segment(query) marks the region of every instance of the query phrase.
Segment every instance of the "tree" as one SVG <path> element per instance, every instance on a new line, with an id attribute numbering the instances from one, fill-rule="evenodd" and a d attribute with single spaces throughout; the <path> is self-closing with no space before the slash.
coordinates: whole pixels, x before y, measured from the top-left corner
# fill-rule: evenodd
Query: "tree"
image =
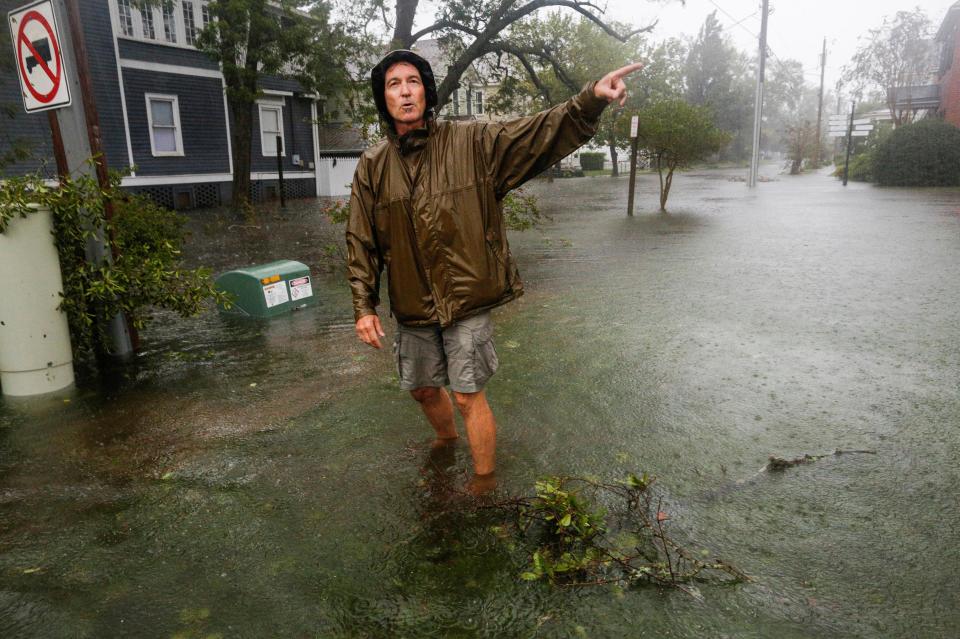
<path id="1" fill-rule="evenodd" d="M 587 82 L 598 79 L 613 69 L 619 68 L 642 58 L 641 38 L 637 35 L 624 42 L 618 41 L 588 19 L 554 12 L 544 20 L 534 18 L 514 27 L 512 36 L 551 52 L 551 60 L 533 59 L 520 62 L 514 57 L 504 66 L 503 60 L 498 66 L 513 81 L 506 83 L 507 91 L 503 90 L 504 83 L 491 105 L 501 112 L 522 112 L 534 105 L 538 108 L 545 108 L 580 91 Z M 629 145 L 627 123 L 622 117 L 623 109 L 615 106 L 605 110 L 598 126 L 597 141 L 608 146 L 613 162 L 613 176 L 618 174 L 618 150 L 624 149 Z M 626 31 L 626 25 L 613 24 L 614 29 Z M 630 82 L 640 84 L 643 79 Z"/>
<path id="2" fill-rule="evenodd" d="M 715 127 L 710 109 L 691 105 L 680 99 L 670 99 L 657 102 L 639 113 L 638 135 L 641 146 L 657 168 L 660 180 L 660 210 L 665 211 L 675 171 L 686 167 L 716 152 L 730 141 L 730 134 Z"/>
<path id="3" fill-rule="evenodd" d="M 810 157 L 816 147 L 817 132 L 816 127 L 810 120 L 803 120 L 793 125 L 787 127 L 784 136 L 791 162 L 791 175 L 799 175 L 802 169 L 803 161 Z"/>
<path id="4" fill-rule="evenodd" d="M 349 82 L 342 54 L 349 37 L 343 30 L 331 25 L 329 19 L 329 6 L 324 2 L 314 3 L 307 0 L 213 0 L 209 5 L 211 20 L 198 38 L 198 46 L 220 64 L 225 80 L 227 102 L 231 117 L 231 140 L 234 168 L 232 205 L 237 210 L 248 207 L 249 197 L 254 105 L 261 92 L 259 82 L 262 77 L 276 75 L 297 78 L 308 92 L 323 87 L 325 92 Z M 301 10 L 311 4 L 309 14 Z"/>
<path id="5" fill-rule="evenodd" d="M 932 24 L 922 9 L 918 7 L 912 11 L 899 11 L 892 17 L 885 18 L 881 27 L 869 30 L 865 44 L 858 49 L 844 75 L 845 82 L 854 86 L 861 92 L 869 87 L 885 93 L 887 107 L 891 117 L 898 126 L 912 121 L 915 112 L 910 108 L 897 109 L 898 98 L 906 87 L 928 83 L 933 61 L 933 50 L 930 39 Z"/>
<path id="6" fill-rule="evenodd" d="M 745 159 L 752 142 L 752 121 L 754 106 L 754 79 L 747 57 L 736 49 L 723 31 L 714 11 L 706 19 L 697 36 L 690 45 L 685 66 L 686 90 L 686 101 L 692 105 L 708 107 L 713 115 L 715 126 L 732 133 L 729 156 L 738 161 Z"/>
<path id="7" fill-rule="evenodd" d="M 566 72 L 550 49 L 541 43 L 527 41 L 520 37 L 524 21 L 533 18 L 540 10 L 552 7 L 563 8 L 581 15 L 615 39 L 625 42 L 635 35 L 652 30 L 656 23 L 623 32 L 603 20 L 602 10 L 588 0 L 438 0 L 433 22 L 415 32 L 413 27 L 420 7 L 420 0 L 394 0 L 392 8 L 387 0 L 339 0 L 344 11 L 373 16 L 378 9 L 385 24 L 392 32 L 390 48 L 409 48 L 421 38 L 430 37 L 440 40 L 451 61 L 446 70 L 438 70 L 438 76 L 444 76 L 438 90 L 439 105 L 443 106 L 458 86 L 461 77 L 473 62 L 485 56 L 507 55 L 512 56 L 532 73 L 529 63 L 530 59 L 540 59 Z M 655 0 L 661 2 L 669 2 L 677 0 Z"/>

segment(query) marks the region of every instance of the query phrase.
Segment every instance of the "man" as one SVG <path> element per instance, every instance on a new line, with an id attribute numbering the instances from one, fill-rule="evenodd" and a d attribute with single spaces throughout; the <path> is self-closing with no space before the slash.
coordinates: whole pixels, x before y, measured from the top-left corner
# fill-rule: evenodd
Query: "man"
<path id="1" fill-rule="evenodd" d="M 347 229 L 348 269 L 358 339 L 380 350 L 384 333 L 377 312 L 381 271 L 387 270 L 390 309 L 398 324 L 394 346 L 401 388 L 410 391 L 435 431 L 437 447 L 457 438 L 453 407 L 445 387 L 449 385 L 466 426 L 475 472 L 470 487 L 480 493 L 494 485 L 496 424 L 483 389 L 499 365 L 492 341 L 491 309 L 517 298 L 524 290 L 508 246 L 500 202 L 506 194 L 578 148 L 593 136 L 601 113 L 608 102 L 627 100 L 623 78 L 643 66 L 637 63 L 612 72 L 565 103 L 535 115 L 507 122 L 453 122 L 433 120 L 438 100 L 434 76 L 428 62 L 409 50 L 388 52 L 370 74 L 375 101 L 388 137 L 363 153 L 354 176 Z"/>

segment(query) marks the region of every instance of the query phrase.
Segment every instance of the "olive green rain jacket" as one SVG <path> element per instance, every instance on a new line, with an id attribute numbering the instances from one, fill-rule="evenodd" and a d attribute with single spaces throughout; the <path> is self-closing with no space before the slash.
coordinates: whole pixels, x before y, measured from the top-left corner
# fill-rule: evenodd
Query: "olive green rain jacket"
<path id="1" fill-rule="evenodd" d="M 581 93 L 564 103 L 535 115 L 506 122 L 466 122 L 432 121 L 417 164 L 408 171 L 396 136 L 389 137 L 367 150 L 360 159 L 353 181 L 347 230 L 348 277 L 352 291 L 355 319 L 374 313 L 379 302 L 380 274 L 386 269 L 391 312 L 401 324 L 412 326 L 439 324 L 444 327 L 466 317 L 503 304 L 521 295 L 524 289 L 507 242 L 500 200 L 509 192 L 578 148 L 592 137 L 607 101 L 594 96 L 592 82 Z"/>

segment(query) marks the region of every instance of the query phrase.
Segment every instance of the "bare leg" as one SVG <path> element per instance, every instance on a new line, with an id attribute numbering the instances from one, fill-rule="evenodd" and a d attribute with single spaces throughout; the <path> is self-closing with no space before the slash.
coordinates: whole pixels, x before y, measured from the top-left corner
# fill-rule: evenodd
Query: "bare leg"
<path id="1" fill-rule="evenodd" d="M 445 388 L 431 387 L 423 387 L 411 391 L 412 398 L 419 402 L 424 413 L 437 434 L 437 443 L 457 439 L 458 435 L 455 424 L 452 404 L 449 396 Z"/>
<path id="2" fill-rule="evenodd" d="M 476 475 L 481 476 L 492 475 L 495 469 L 495 452 L 496 430 L 495 419 L 486 399 L 484 391 L 473 393 L 464 393 L 454 392 L 457 405 L 464 418 Z"/>

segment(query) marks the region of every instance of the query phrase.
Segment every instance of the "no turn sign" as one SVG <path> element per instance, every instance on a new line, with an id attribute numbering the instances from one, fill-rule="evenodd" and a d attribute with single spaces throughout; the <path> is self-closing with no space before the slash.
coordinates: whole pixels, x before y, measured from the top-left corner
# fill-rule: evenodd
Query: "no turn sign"
<path id="1" fill-rule="evenodd" d="M 70 106 L 71 99 L 64 67 L 58 28 L 52 2 L 44 0 L 9 12 L 8 19 L 25 109 L 29 113 Z"/>

